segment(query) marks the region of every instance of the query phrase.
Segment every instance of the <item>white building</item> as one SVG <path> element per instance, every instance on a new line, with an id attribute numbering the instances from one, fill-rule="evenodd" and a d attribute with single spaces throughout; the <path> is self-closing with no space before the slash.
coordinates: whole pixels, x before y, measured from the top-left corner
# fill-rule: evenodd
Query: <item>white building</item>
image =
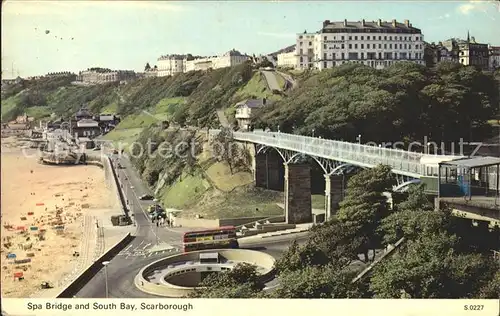
<path id="1" fill-rule="evenodd" d="M 277 55 L 277 65 L 278 67 L 287 68 L 294 68 L 298 65 L 297 64 L 298 57 L 295 50 L 294 51 L 286 53 L 281 53 Z"/>
<path id="2" fill-rule="evenodd" d="M 240 128 L 243 129 L 248 130 L 250 126 L 251 121 L 252 109 L 260 108 L 270 103 L 264 98 L 262 99 L 251 99 L 245 100 L 240 102 L 235 105 L 236 109 L 235 117 L 237 121 Z"/>
<path id="3" fill-rule="evenodd" d="M 364 20 L 357 22 L 350 22 L 346 20 L 339 22 L 324 21 L 322 29 L 316 33 L 307 33 L 297 34 L 296 44 L 297 68 L 302 69 L 316 68 L 321 69 L 329 68 L 350 62 L 360 63 L 380 69 L 399 61 L 407 60 L 424 65 L 424 39 L 420 29 L 413 27 L 407 19 L 402 24 L 394 20 L 390 22 L 383 22 L 379 19 L 378 21 L 368 22 Z"/>
<path id="4" fill-rule="evenodd" d="M 184 60 L 187 56 L 175 54 L 168 55 L 162 56 L 157 60 L 157 69 L 158 67 L 157 76 L 160 77 L 167 76 L 171 76 L 175 74 L 184 72 Z"/>
<path id="5" fill-rule="evenodd" d="M 490 46 L 489 49 L 489 66 L 491 70 L 494 70 L 500 68 L 500 46 Z"/>
<path id="6" fill-rule="evenodd" d="M 250 57 L 241 53 L 234 49 L 220 56 L 205 57 L 199 58 L 194 58 L 189 55 L 171 55 L 163 56 L 158 59 L 158 72 L 157 76 L 169 76 L 178 73 L 193 71 L 224 68 L 227 67 L 233 67 L 247 61 Z"/>

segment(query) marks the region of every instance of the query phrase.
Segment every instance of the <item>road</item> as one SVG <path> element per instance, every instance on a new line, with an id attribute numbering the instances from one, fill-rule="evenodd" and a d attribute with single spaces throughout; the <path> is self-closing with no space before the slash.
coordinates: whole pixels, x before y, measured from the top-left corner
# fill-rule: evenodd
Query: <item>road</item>
<path id="1" fill-rule="evenodd" d="M 129 162 L 127 158 L 115 156 L 114 158 L 119 160 L 124 169 L 116 169 L 120 183 L 123 184 L 126 197 L 131 203 L 130 208 L 137 224 L 136 238 L 115 257 L 110 262 L 107 267 L 109 298 L 150 298 L 155 296 L 144 293 L 136 288 L 134 284 L 134 278 L 138 271 L 146 265 L 165 256 L 181 252 L 182 232 L 195 228 L 158 228 L 150 221 L 145 212 L 145 208 L 153 202 L 149 201 L 142 201 L 137 198 L 143 194 L 151 194 L 150 190 L 146 187 Z M 274 256 L 279 257 L 285 251 L 292 241 L 289 236 L 278 236 L 273 238 L 242 241 L 241 248 L 260 250 Z M 105 286 L 104 268 L 79 291 L 75 297 L 80 298 L 102 298 L 106 297 Z M 151 253 L 147 250 L 153 248 L 158 241 L 168 244 L 167 249 Z M 303 233 L 290 236 L 304 241 L 307 233 Z"/>
<path id="2" fill-rule="evenodd" d="M 135 234 L 136 238 L 110 262 L 107 268 L 108 276 L 109 296 L 119 298 L 148 297 L 140 291 L 136 289 L 133 283 L 133 279 L 136 273 L 145 265 L 167 254 L 173 254 L 180 251 L 181 237 L 184 230 L 178 229 L 157 228 L 156 225 L 152 224 L 145 212 L 146 207 L 153 203 L 150 201 L 142 201 L 137 198 L 143 194 L 152 194 L 149 190 L 142 182 L 126 158 L 116 156 L 112 159 L 118 159 L 125 169 L 115 169 L 119 178 L 119 182 L 123 185 L 126 196 L 130 203 L 131 216 L 133 213 L 137 228 Z M 80 298 L 100 298 L 105 297 L 104 274 L 102 269 L 93 279 L 82 288 L 76 296 Z M 162 243 L 167 243 L 170 247 L 164 250 L 153 253 L 149 253 L 147 250 L 155 246 L 158 241 Z"/>

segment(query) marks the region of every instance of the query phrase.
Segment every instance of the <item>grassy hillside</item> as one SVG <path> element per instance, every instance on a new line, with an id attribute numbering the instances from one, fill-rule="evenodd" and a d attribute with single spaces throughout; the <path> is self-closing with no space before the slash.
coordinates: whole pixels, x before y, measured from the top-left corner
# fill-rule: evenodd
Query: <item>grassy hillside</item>
<path id="1" fill-rule="evenodd" d="M 154 125 L 143 129 L 135 138 L 146 149 L 149 141 L 163 146 L 152 146 L 151 154 L 139 156 L 139 151 L 131 149 L 132 162 L 142 177 L 155 192 L 165 207 L 184 210 L 182 216 L 190 217 L 199 214 L 206 218 L 275 215 L 283 214 L 283 210 L 276 204 L 283 201 L 282 193 L 265 191 L 253 188 L 253 177 L 243 157 L 230 167 L 225 161 L 219 160 L 212 155 L 207 142 L 206 133 L 195 130 L 177 129 L 164 130 Z M 193 146 L 185 148 L 179 145 L 184 142 Z M 171 151 L 161 151 L 166 149 Z"/>

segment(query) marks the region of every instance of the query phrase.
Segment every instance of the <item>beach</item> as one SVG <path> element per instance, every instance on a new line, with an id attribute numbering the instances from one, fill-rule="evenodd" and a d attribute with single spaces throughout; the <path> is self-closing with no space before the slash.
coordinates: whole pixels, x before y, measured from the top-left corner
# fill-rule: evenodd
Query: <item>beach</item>
<path id="1" fill-rule="evenodd" d="M 48 282 L 55 287 L 76 270 L 77 263 L 81 261 L 82 243 L 86 238 L 85 232 L 97 231 L 96 223 L 92 222 L 90 228 L 87 220 L 116 205 L 116 199 L 106 185 L 104 171 L 99 167 L 88 165 L 60 166 L 51 166 L 39 164 L 35 155 L 27 158 L 21 150 L 17 141 L 12 138 L 2 138 L 1 172 L 1 219 L 2 223 L 1 232 L 2 240 L 1 255 L 2 277 L 2 297 L 29 297 L 41 290 L 41 282 Z M 96 237 L 85 248 L 85 253 L 92 252 L 88 247 L 95 247 Z"/>

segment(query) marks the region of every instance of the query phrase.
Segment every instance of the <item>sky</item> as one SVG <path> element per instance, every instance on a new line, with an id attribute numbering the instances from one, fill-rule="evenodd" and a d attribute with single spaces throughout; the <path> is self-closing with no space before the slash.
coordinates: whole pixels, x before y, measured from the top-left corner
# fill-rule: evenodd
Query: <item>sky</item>
<path id="1" fill-rule="evenodd" d="M 76 72 L 92 67 L 101 67 L 142 71 L 147 61 L 153 66 L 159 56 L 172 53 L 200 55 L 218 55 L 234 48 L 248 54 L 267 54 L 295 43 L 295 34 L 305 31 L 314 32 L 319 30 L 324 20 L 338 21 L 383 20 L 410 20 L 413 26 L 421 29 L 427 42 L 436 42 L 453 37 L 465 38 L 468 30 L 478 42 L 500 45 L 500 2 L 460 1 L 419 1 L 405 0 L 389 2 L 373 1 L 360 2 L 354 1 L 224 1 L 61 1 L 8 0 L 2 2 L 1 36 L 2 52 L 2 77 L 43 75 L 49 72 L 66 71 Z"/>

